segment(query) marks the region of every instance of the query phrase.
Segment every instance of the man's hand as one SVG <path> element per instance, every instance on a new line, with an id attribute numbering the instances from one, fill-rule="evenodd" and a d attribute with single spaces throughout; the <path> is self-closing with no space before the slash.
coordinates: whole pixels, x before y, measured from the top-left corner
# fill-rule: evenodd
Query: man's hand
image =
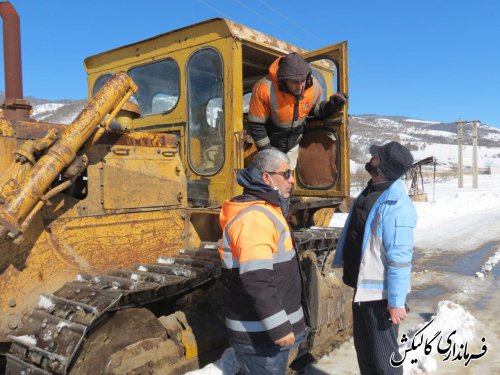
<path id="1" fill-rule="evenodd" d="M 292 332 L 287 335 L 273 342 L 276 344 L 280 346 L 290 346 L 294 344 L 295 342 L 295 336 L 293 332 Z"/>
<path id="2" fill-rule="evenodd" d="M 337 111 L 338 110 L 339 110 L 342 105 L 344 105 L 347 100 L 348 96 L 346 94 L 342 93 L 338 92 L 340 93 L 336 93 L 330 96 L 330 101 Z"/>
<path id="3" fill-rule="evenodd" d="M 390 306 L 387 307 L 390 317 L 391 320 L 393 324 L 399 324 L 406 318 L 407 314 L 407 312 L 406 307 L 398 307 L 394 308 Z"/>

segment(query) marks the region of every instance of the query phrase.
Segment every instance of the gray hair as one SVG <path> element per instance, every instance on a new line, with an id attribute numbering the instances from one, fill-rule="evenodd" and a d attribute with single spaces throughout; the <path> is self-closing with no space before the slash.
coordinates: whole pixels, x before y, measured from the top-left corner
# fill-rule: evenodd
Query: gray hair
<path id="1" fill-rule="evenodd" d="M 290 160 L 286 154 L 276 149 L 272 148 L 270 149 L 263 150 L 257 153 L 253 160 L 253 164 L 257 170 L 261 173 L 266 172 L 270 172 L 274 171 L 279 168 L 282 163 L 284 162 L 290 165 Z"/>

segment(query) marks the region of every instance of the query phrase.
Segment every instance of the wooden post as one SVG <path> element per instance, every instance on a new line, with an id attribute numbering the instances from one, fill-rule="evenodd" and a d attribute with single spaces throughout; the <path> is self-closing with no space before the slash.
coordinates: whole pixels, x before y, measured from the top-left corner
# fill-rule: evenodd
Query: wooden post
<path id="1" fill-rule="evenodd" d="M 458 166 L 457 164 L 458 170 L 458 186 L 459 188 L 463 188 L 463 123 L 461 119 L 459 118 L 457 123 L 458 127 L 458 134 L 457 138 L 458 146 Z"/>
<path id="2" fill-rule="evenodd" d="M 478 165 L 477 154 L 478 154 L 477 150 L 478 144 L 477 146 L 478 129 L 477 131 L 479 121 L 474 121 L 472 122 L 473 128 L 473 136 L 472 134 L 473 142 L 473 164 L 472 168 L 473 178 L 473 182 L 472 187 L 477 190 L 478 184 Z"/>

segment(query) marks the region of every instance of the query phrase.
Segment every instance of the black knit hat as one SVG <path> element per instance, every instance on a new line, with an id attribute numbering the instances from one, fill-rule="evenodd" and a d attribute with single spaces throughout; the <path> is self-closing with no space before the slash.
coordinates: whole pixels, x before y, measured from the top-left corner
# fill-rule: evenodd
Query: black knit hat
<path id="1" fill-rule="evenodd" d="M 401 177 L 413 164 L 413 158 L 409 150 L 398 142 L 392 141 L 382 146 L 372 145 L 370 148 L 370 152 L 372 156 L 379 158 L 381 162 L 378 168 L 380 174 L 387 178 L 389 180 L 395 180 Z"/>
<path id="2" fill-rule="evenodd" d="M 280 60 L 277 75 L 278 80 L 284 80 L 288 79 L 293 80 L 305 80 L 311 72 L 311 68 L 309 64 L 304 60 L 300 54 L 294 52 L 289 54 Z"/>

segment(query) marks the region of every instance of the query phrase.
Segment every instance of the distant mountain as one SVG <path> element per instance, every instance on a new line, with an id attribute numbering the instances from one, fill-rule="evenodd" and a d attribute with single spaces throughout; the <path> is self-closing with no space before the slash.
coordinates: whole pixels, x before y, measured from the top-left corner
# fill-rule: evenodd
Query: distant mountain
<path id="1" fill-rule="evenodd" d="M 37 104 L 32 103 L 33 109 L 31 116 L 34 120 L 41 121 L 52 123 L 65 124 L 70 124 L 83 109 L 87 103 L 86 99 L 78 101 L 69 101 L 56 103 L 48 102 Z"/>
<path id="2" fill-rule="evenodd" d="M 357 164 L 364 164 L 369 158 L 369 145 L 374 144 L 382 144 L 392 140 L 396 140 L 409 148 L 417 161 L 433 155 L 440 165 L 452 168 L 456 166 L 458 150 L 457 141 L 457 125 L 453 123 L 443 123 L 411 118 L 400 116 L 387 116 L 372 114 L 350 115 L 349 120 L 349 126 L 351 137 L 351 160 Z M 70 124 L 86 105 L 87 100 L 63 100 L 55 102 L 41 99 L 27 97 L 33 107 L 32 118 L 51 123 Z M 486 125 L 478 125 L 478 167 L 500 166 L 500 130 Z M 472 124 L 465 124 L 464 129 L 463 152 L 464 166 L 472 166 Z M 4 100 L 4 93 L 0 91 L 0 103 Z"/>
<path id="3" fill-rule="evenodd" d="M 457 135 L 458 131 L 456 123 L 442 123 L 409 118 L 401 116 L 354 115 L 350 116 L 349 125 L 351 132 L 351 159 L 357 163 L 364 163 L 367 159 L 369 146 L 374 143 L 381 144 L 393 140 L 397 141 L 406 146 L 410 150 L 417 161 L 433 155 L 441 166 L 456 167 L 458 155 Z M 478 125 L 478 166 L 484 168 L 492 166 L 500 166 L 500 129 L 495 128 L 484 125 Z M 472 166 L 472 124 L 464 124 L 463 155 L 464 166 Z"/>
<path id="4" fill-rule="evenodd" d="M 82 110 L 87 103 L 87 100 L 68 100 L 52 101 L 30 97 L 25 97 L 26 100 L 29 101 L 33 108 L 31 115 L 32 118 L 38 121 L 61 124 L 70 124 Z M 5 97 L 5 93 L 0 90 L 0 103 L 4 103 Z"/>
<path id="5" fill-rule="evenodd" d="M 352 120 L 351 125 L 354 127 L 361 124 L 390 129 L 390 132 L 404 130 L 404 133 L 417 139 L 426 140 L 431 139 L 432 143 L 452 143 L 456 145 L 458 129 L 456 123 L 444 123 L 415 119 L 399 116 L 361 115 L 351 115 Z M 491 147 L 499 146 L 500 134 L 500 129 L 481 124 L 478 127 L 478 137 L 481 141 L 481 145 Z M 473 125 L 470 123 L 464 123 L 464 144 L 472 144 Z M 449 135 L 453 135 L 451 139 Z"/>

